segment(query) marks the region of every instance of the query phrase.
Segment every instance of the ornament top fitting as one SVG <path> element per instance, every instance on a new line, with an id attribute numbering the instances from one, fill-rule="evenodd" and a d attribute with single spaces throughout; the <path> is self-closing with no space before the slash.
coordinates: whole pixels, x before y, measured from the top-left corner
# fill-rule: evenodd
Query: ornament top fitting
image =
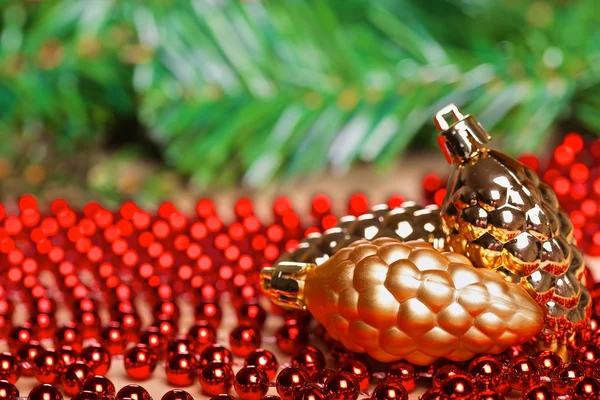
<path id="1" fill-rule="evenodd" d="M 446 158 L 449 163 L 458 163 L 476 156 L 485 149 L 484 144 L 491 140 L 491 137 L 474 117 L 470 115 L 464 115 L 458 107 L 453 104 L 449 104 L 436 113 L 434 120 L 437 128 L 441 132 L 437 140 Z M 455 120 L 451 123 L 445 118 L 450 116 Z"/>

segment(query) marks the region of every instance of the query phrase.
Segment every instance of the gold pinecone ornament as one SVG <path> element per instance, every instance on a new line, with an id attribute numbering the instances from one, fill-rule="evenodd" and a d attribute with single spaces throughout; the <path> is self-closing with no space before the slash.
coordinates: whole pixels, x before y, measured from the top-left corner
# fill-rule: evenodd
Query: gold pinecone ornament
<path id="1" fill-rule="evenodd" d="M 408 201 L 393 209 L 384 204 L 374 206 L 369 213 L 356 217 L 349 215 L 342 217 L 338 225 L 322 233 L 312 233 L 302 240 L 294 252 L 284 254 L 278 261 L 291 261 L 319 265 L 326 261 L 341 249 L 360 239 L 370 240 L 383 237 L 395 238 L 403 242 L 421 240 L 433 245 L 437 250 L 444 250 L 446 245 L 446 239 L 439 208 L 435 204 L 423 207 L 412 201 Z"/>
<path id="2" fill-rule="evenodd" d="M 578 328 L 585 325 L 590 315 L 590 297 L 585 287 L 583 257 L 573 236 L 573 226 L 567 214 L 561 209 L 556 196 L 551 187 L 540 181 L 536 173 L 519 162 L 502 153 L 487 147 L 490 136 L 471 115 L 463 115 L 455 105 L 448 105 L 435 116 L 436 125 L 441 132 L 438 141 L 452 167 L 446 195 L 441 209 L 443 221 L 447 228 L 449 249 L 468 257 L 475 266 L 494 270 L 513 282 L 520 284 L 544 308 L 546 323 L 541 339 L 549 343 L 549 348 L 557 348 L 572 340 Z M 450 125 L 445 119 L 449 114 L 454 118 Z"/>
<path id="3" fill-rule="evenodd" d="M 419 365 L 427 365 L 442 357 L 457 361 L 464 361 L 480 353 L 498 353 L 512 345 L 523 343 L 537 334 L 543 325 L 543 311 L 524 289 L 489 270 L 474 268 L 467 258 L 456 253 L 440 252 L 424 241 L 401 242 L 391 238 L 380 238 L 372 241 L 360 240 L 340 250 L 320 265 L 282 261 L 272 268 L 266 268 L 261 272 L 262 287 L 277 305 L 306 309 L 324 326 L 333 338 L 340 341 L 351 351 L 364 352 L 381 361 L 404 359 Z"/>

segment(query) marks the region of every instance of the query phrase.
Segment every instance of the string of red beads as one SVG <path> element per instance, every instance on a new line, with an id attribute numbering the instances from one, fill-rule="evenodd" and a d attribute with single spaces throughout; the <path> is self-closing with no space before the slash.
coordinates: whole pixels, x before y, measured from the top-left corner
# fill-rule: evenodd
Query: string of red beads
<path id="1" fill-rule="evenodd" d="M 205 198 L 197 203 L 195 216 L 188 217 L 171 203 L 162 204 L 155 215 L 127 201 L 115 213 L 91 202 L 80 211 L 63 200 L 55 200 L 46 212 L 32 196 L 22 196 L 15 210 L 0 205 L 0 265 L 7 265 L 0 272 L 0 339 L 6 340 L 14 352 L 0 354 L 0 399 L 15 399 L 20 395 L 15 385 L 20 376 L 33 376 L 41 383 L 29 395 L 28 399 L 61 399 L 63 393 L 79 400 L 112 397 L 119 399 L 150 399 L 145 388 L 131 383 L 118 391 L 106 376 L 112 365 L 113 357 L 122 357 L 127 375 L 135 382 L 150 379 L 161 364 L 171 386 L 188 387 L 199 383 L 200 391 L 216 399 L 228 399 L 233 389 L 241 399 L 356 399 L 361 393 L 375 399 L 406 399 L 418 384 L 430 387 L 422 399 L 449 398 L 500 399 L 508 392 L 522 391 L 522 398 L 541 399 L 567 394 L 576 399 L 600 397 L 600 334 L 595 316 L 579 339 L 580 346 L 571 363 L 564 363 L 552 352 L 531 353 L 527 345 L 513 348 L 500 355 L 483 355 L 463 364 L 448 363 L 419 368 L 401 360 L 383 367 L 366 357 L 349 352 L 339 343 L 333 341 L 321 327 L 316 331 L 328 348 L 327 354 L 309 344 L 311 315 L 262 306 L 256 272 L 273 262 L 284 251 L 293 249 L 306 233 L 324 230 L 336 224 L 339 211 L 328 196 L 318 193 L 310 204 L 310 219 L 302 218 L 285 196 L 273 202 L 271 223 L 264 223 L 255 213 L 252 201 L 242 198 L 234 206 L 235 221 L 226 225 L 211 201 Z M 576 136 L 568 136 L 554 154 L 554 160 L 543 175 L 546 180 L 570 179 L 593 193 L 600 173 L 586 164 L 587 156 L 597 160 L 595 146 L 579 146 Z M 238 325 L 229 333 L 227 347 L 216 342 L 223 315 L 221 296 L 227 292 L 235 307 Z M 596 220 L 590 204 L 572 205 L 571 216 L 582 233 Z M 439 203 L 443 197 L 442 178 L 430 174 L 422 182 L 429 198 Z M 358 192 L 347 201 L 344 213 L 359 215 L 370 208 L 370 199 Z M 179 330 L 181 315 L 178 298 L 193 304 L 195 323 L 185 333 Z M 263 337 L 262 330 L 267 315 L 280 317 L 283 321 L 273 338 Z M 14 298 L 23 302 L 28 314 L 27 323 L 13 325 Z M 193 399 L 192 394 L 177 388 L 163 395 L 163 400 Z M 273 353 L 259 347 L 272 339 L 288 360 L 278 360 Z M 57 322 L 57 299 L 63 299 L 71 321 Z M 151 311 L 152 321 L 145 325 L 137 306 L 143 300 Z M 394 194 L 386 200 L 391 207 L 398 207 L 404 198 Z M 600 287 L 592 291 L 596 313 L 599 309 Z M 522 159 L 540 172 L 538 161 L 530 156 Z M 567 203 L 577 200 L 577 191 L 562 199 Z M 337 369 L 325 368 L 329 357 L 337 364 Z M 279 396 L 267 396 L 270 386 L 275 388 Z M 109 320 L 103 319 L 100 309 L 108 310 Z M 43 271 L 52 281 L 37 279 Z M 44 346 L 53 341 L 53 348 Z M 243 365 L 236 374 L 233 369 Z"/>

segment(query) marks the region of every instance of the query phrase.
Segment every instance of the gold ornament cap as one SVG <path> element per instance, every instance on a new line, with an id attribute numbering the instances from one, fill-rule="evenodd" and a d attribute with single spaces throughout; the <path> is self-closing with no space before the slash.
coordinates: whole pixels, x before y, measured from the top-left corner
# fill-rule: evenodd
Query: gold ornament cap
<path id="1" fill-rule="evenodd" d="M 488 142 L 491 138 L 490 136 L 476 119 L 470 115 L 464 115 L 456 105 L 450 104 L 439 111 L 435 116 L 434 121 L 438 129 L 441 133 L 438 137 L 438 142 L 446 158 L 449 163 L 455 163 L 476 156 L 482 149 L 484 144 Z M 446 118 L 450 115 L 454 119 L 450 124 Z"/>

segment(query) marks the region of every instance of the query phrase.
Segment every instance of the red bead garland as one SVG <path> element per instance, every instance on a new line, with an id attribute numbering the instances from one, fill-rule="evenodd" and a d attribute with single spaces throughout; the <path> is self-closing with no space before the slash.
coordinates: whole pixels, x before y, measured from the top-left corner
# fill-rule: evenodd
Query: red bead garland
<path id="1" fill-rule="evenodd" d="M 154 215 L 129 202 L 113 213 L 92 202 L 79 211 L 63 201 L 55 201 L 46 212 L 28 195 L 21 200 L 19 214 L 0 217 L 0 258 L 7 266 L 0 284 L 0 337 L 8 341 L 13 352 L 0 354 L 0 381 L 0 399 L 16 397 L 12 384 L 22 375 L 34 375 L 40 382 L 58 385 L 37 387 L 32 398 L 54 396 L 57 388 L 79 400 L 113 396 L 117 399 L 147 399 L 150 395 L 140 386 L 130 384 L 116 393 L 113 384 L 103 376 L 109 373 L 114 357 L 124 355 L 125 371 L 134 380 L 151 379 L 157 366 L 172 386 L 199 385 L 205 394 L 226 399 L 232 387 L 241 399 L 268 399 L 279 398 L 266 395 L 269 385 L 275 386 L 282 399 L 356 399 L 361 391 L 375 399 L 405 399 L 418 383 L 434 385 L 422 398 L 500 399 L 509 389 L 524 390 L 523 399 L 568 393 L 574 398 L 588 399 L 598 392 L 600 336 L 595 318 L 579 340 L 580 345 L 570 364 L 564 364 L 556 354 L 548 351 L 531 354 L 526 346 L 518 346 L 498 356 L 482 355 L 467 364 L 417 367 L 402 360 L 382 366 L 349 351 L 321 330 L 319 334 L 330 350 L 313 346 L 309 314 L 268 308 L 260 299 L 257 271 L 274 261 L 283 251 L 295 248 L 306 232 L 320 231 L 338 222 L 332 198 L 319 193 L 312 202 L 312 221 L 306 223 L 283 196 L 273 204 L 273 223 L 265 224 L 255 215 L 252 202 L 246 198 L 235 205 L 236 222 L 226 224 L 209 200 L 199 201 L 194 217 L 187 217 L 172 204 L 164 203 Z M 560 173 L 548 172 L 544 179 L 552 179 L 559 188 L 568 180 L 572 188 L 592 185 L 586 193 L 593 193 L 599 173 L 577 157 L 588 150 L 580 148 L 572 159 L 568 149 L 557 150 L 552 166 Z M 596 216 L 597 194 L 579 199 L 570 214 L 577 228 L 584 233 Z M 220 298 L 226 291 L 233 304 L 238 324 L 229 334 L 229 342 L 219 344 L 216 334 L 227 311 Z M 368 209 L 370 201 L 363 193 L 355 193 L 347 203 L 346 212 L 356 216 Z M 180 329 L 182 299 L 193 304 L 195 323 L 184 333 Z M 432 175 L 422 181 L 432 200 L 443 198 L 442 179 Z M 266 317 L 277 313 L 284 318 L 274 337 L 262 336 Z M 13 326 L 14 298 L 24 302 L 28 311 L 28 321 Z M 37 277 L 42 270 L 54 278 L 60 294 L 57 298 Z M 282 368 L 272 352 L 258 348 L 273 342 L 286 357 Z M 164 400 L 189 400 L 193 397 L 183 390 L 173 390 L 163 395 Z M 151 311 L 150 326 L 142 325 L 144 314 L 136 307 L 143 300 Z M 71 315 L 71 321 L 57 323 L 56 314 L 59 304 Z M 338 363 L 337 370 L 325 369 L 330 354 Z M 401 205 L 401 196 L 393 195 L 387 203 L 395 207 Z M 579 188 L 563 195 L 576 202 Z M 596 305 L 600 288 L 590 291 Z M 39 345 L 52 340 L 55 350 Z M 577 140 L 570 138 L 563 146 L 570 147 Z"/>

